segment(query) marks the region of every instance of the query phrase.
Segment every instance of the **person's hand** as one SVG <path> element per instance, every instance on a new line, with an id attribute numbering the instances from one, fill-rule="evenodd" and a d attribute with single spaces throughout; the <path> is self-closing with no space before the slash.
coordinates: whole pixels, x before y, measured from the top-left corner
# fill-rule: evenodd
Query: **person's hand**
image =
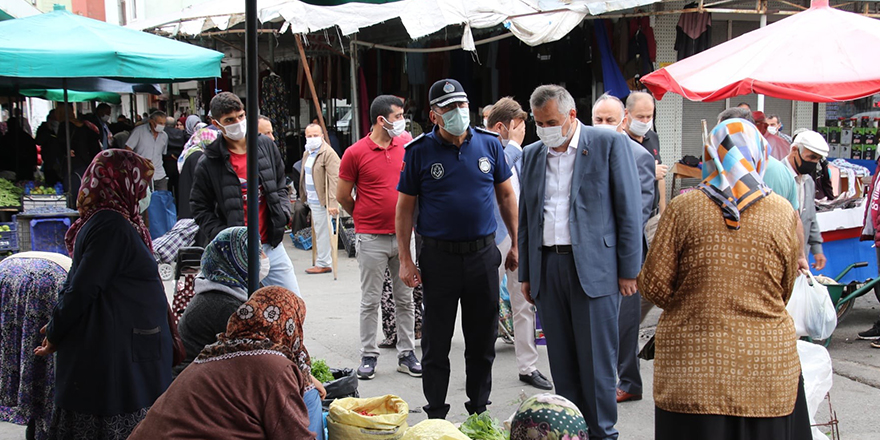
<path id="1" fill-rule="evenodd" d="M 619 278 L 618 280 L 620 292 L 623 296 L 630 296 L 636 293 L 637 289 L 637 284 L 635 279 L 629 279 Z"/>
<path id="2" fill-rule="evenodd" d="M 655 161 L 655 170 L 656 180 L 661 180 L 665 179 L 665 177 L 668 171 L 669 167 L 666 165 L 659 164 L 659 163 Z"/>
<path id="3" fill-rule="evenodd" d="M 339 212 L 338 208 L 328 208 L 328 214 L 331 216 L 337 216 Z"/>
<path id="4" fill-rule="evenodd" d="M 55 345 L 48 341 L 48 339 L 44 337 L 42 343 L 40 347 L 35 348 L 34 353 L 37 356 L 47 356 L 52 354 L 56 352 L 57 348 Z M 47 329 L 47 325 L 45 325 L 40 329 L 40 334 L 45 334 Z"/>
<path id="5" fill-rule="evenodd" d="M 509 133 L 509 139 L 514 142 L 521 146 L 523 146 L 525 135 L 525 128 L 526 126 L 525 121 L 519 120 L 512 120 L 509 124 L 510 128 Z"/>
<path id="6" fill-rule="evenodd" d="M 312 381 L 316 389 L 319 393 L 319 395 L 322 400 L 326 398 L 327 391 L 326 390 L 322 383 L 316 378 L 312 375 Z"/>
<path id="7" fill-rule="evenodd" d="M 797 262 L 798 272 L 802 274 L 805 274 L 810 271 L 810 266 L 808 260 L 803 255 L 798 258 Z"/>
<path id="8" fill-rule="evenodd" d="M 815 263 L 811 266 L 817 270 L 821 270 L 825 267 L 827 262 L 826 257 L 822 254 L 814 254 Z"/>
<path id="9" fill-rule="evenodd" d="M 409 287 L 414 288 L 421 284 L 421 279 L 419 270 L 416 267 L 413 261 L 401 259 L 400 264 L 399 276 L 404 283 Z"/>
<path id="10" fill-rule="evenodd" d="M 525 299 L 528 303 L 533 305 L 535 304 L 533 299 L 531 296 L 530 287 L 530 283 L 529 281 L 525 281 L 521 283 L 521 291 Z"/>
<path id="11" fill-rule="evenodd" d="M 506 257 L 504 266 L 506 270 L 511 271 L 516 271 L 518 267 L 518 249 L 515 247 L 511 247 Z"/>

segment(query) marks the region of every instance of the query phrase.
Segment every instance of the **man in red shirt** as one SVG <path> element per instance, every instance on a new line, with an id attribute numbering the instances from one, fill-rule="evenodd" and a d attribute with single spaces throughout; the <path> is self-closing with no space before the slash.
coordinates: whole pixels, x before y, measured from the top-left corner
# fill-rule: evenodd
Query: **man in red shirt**
<path id="1" fill-rule="evenodd" d="M 771 146 L 770 155 L 778 160 L 784 161 L 790 151 L 790 144 L 775 134 L 771 134 L 768 130 L 769 125 L 765 113 L 762 111 L 753 111 L 752 116 L 755 121 L 755 125 Z"/>
<path id="2" fill-rule="evenodd" d="M 379 353 L 376 336 L 380 304 L 386 267 L 391 272 L 397 329 L 398 371 L 417 377 L 421 376 L 422 370 L 420 362 L 414 354 L 414 307 L 412 291 L 398 276 L 400 266 L 395 228 L 395 211 L 398 197 L 397 186 L 404 155 L 405 120 L 403 116 L 403 102 L 395 96 L 383 95 L 376 98 L 370 106 L 370 117 L 374 124 L 370 133 L 347 149 L 341 160 L 337 193 L 337 200 L 354 219 L 357 238 L 357 257 L 361 274 L 362 297 L 360 315 L 360 329 L 362 352 L 362 361 L 357 374 L 362 379 L 372 379 L 375 375 L 375 369 Z M 356 199 L 351 195 L 354 189 L 357 195 Z"/>

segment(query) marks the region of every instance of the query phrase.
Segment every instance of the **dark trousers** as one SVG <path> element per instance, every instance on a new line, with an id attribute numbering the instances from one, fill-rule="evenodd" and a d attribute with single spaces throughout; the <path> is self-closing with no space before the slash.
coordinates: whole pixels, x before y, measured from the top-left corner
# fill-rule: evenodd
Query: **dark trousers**
<path id="1" fill-rule="evenodd" d="M 497 336 L 497 322 L 499 310 L 499 281 L 497 268 L 501 262 L 501 256 L 496 246 L 488 246 L 476 252 L 462 255 L 445 252 L 423 244 L 419 259 L 423 288 L 422 364 L 423 372 L 422 381 L 423 389 L 428 405 L 424 408 L 429 418 L 445 418 L 450 408 L 446 401 L 450 372 L 449 354 L 459 302 L 462 310 L 461 323 L 465 341 L 466 393 L 469 399 L 464 405 L 469 413 L 485 412 L 491 390 L 492 380 L 491 375 L 495 354 L 494 346 Z"/>
<path id="2" fill-rule="evenodd" d="M 576 404 L 584 416 L 589 432 L 589 439 L 618 439 L 618 432 L 614 427 L 617 421 L 616 384 L 616 369 L 618 346 L 618 318 L 621 296 L 618 292 L 592 299 L 583 290 L 579 281 L 573 255 L 562 255 L 551 252 L 544 252 L 542 257 L 541 284 L 536 300 L 537 310 L 546 339 L 550 366 L 556 392 Z"/>
<path id="3" fill-rule="evenodd" d="M 643 387 L 638 357 L 639 345 L 639 333 L 640 317 L 642 309 L 640 293 L 627 297 L 622 297 L 620 302 L 619 325 L 618 375 L 619 379 L 618 388 L 627 393 L 641 395 L 643 391 Z"/>

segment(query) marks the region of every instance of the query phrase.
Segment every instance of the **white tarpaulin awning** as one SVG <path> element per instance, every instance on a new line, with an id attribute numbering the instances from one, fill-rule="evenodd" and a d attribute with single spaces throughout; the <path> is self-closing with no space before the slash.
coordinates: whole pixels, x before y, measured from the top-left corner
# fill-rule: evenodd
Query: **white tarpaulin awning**
<path id="1" fill-rule="evenodd" d="M 654 3 L 661 0 L 407 0 L 381 4 L 349 3 L 338 6 L 315 6 L 296 0 L 258 0 L 259 19 L 262 23 L 283 21 L 282 30 L 297 33 L 309 33 L 338 26 L 343 35 L 350 35 L 361 29 L 397 18 L 401 20 L 410 38 L 416 39 L 429 35 L 454 24 L 466 27 L 461 44 L 467 50 L 473 50 L 474 44 L 470 28 L 487 28 L 502 24 L 521 40 L 530 45 L 535 45 L 555 41 L 565 36 L 587 16 L 633 8 Z M 194 5 L 172 14 L 131 23 L 128 27 L 140 30 L 158 29 L 173 34 L 197 35 L 207 29 L 216 28 L 223 30 L 240 22 L 244 13 L 244 4 L 239 0 L 214 0 Z"/>
<path id="2" fill-rule="evenodd" d="M 13 18 L 23 18 L 35 15 L 41 14 L 41 11 L 25 0 L 0 0 L 0 16 L 8 15 Z"/>

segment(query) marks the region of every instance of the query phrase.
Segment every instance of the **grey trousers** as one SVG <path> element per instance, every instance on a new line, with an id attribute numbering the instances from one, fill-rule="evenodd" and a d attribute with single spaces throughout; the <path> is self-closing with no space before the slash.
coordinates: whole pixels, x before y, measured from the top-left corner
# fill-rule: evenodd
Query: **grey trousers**
<path id="1" fill-rule="evenodd" d="M 619 435 L 615 427 L 618 418 L 615 387 L 616 383 L 616 365 L 618 357 L 618 319 L 621 295 L 615 292 L 596 298 L 589 297 L 581 286 L 573 256 L 544 252 L 542 257 L 540 290 L 534 298 L 545 335 L 552 376 L 556 392 L 576 404 L 583 414 L 591 440 L 602 439 L 616 440 Z"/>
<path id="2" fill-rule="evenodd" d="M 362 293 L 360 312 L 360 331 L 362 356 L 378 357 L 377 333 L 378 329 L 380 307 L 386 268 L 390 271 L 393 286 L 392 293 L 395 304 L 395 316 L 397 331 L 397 347 L 399 357 L 415 349 L 414 328 L 415 321 L 412 291 L 399 277 L 399 258 L 396 235 L 356 234 L 357 259 L 359 264 Z"/>

